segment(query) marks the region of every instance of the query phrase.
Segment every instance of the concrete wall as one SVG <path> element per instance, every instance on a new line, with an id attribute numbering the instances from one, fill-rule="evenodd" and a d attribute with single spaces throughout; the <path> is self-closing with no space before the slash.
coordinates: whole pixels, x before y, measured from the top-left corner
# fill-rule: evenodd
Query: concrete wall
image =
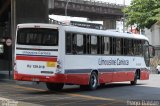
<path id="1" fill-rule="evenodd" d="M 40 23 L 48 23 L 48 4 L 47 0 L 16 0 L 16 19 L 17 23 L 25 23 L 32 22 L 37 23 L 35 22 Z"/>
<path id="2" fill-rule="evenodd" d="M 116 29 L 116 19 L 105 19 L 107 20 L 103 20 L 103 25 L 105 29 Z"/>

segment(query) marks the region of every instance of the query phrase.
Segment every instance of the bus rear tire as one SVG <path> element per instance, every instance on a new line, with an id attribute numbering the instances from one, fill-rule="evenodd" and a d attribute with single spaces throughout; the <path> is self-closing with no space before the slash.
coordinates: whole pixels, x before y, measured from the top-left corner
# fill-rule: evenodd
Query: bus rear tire
<path id="1" fill-rule="evenodd" d="M 94 71 L 93 71 L 90 76 L 89 85 L 88 86 L 89 90 L 95 90 L 97 88 L 98 84 L 98 76 L 96 72 Z"/>
<path id="2" fill-rule="evenodd" d="M 63 89 L 64 84 L 62 83 L 46 83 L 47 88 L 51 91 L 59 91 Z"/>
<path id="3" fill-rule="evenodd" d="M 132 84 L 130 85 L 136 85 L 137 83 L 137 74 L 135 72 L 134 80 L 129 82 Z"/>

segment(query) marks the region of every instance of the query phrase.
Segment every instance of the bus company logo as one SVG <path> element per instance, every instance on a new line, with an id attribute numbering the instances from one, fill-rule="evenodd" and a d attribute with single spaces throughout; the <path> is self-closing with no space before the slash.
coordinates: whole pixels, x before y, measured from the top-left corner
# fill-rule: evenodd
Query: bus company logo
<path id="1" fill-rule="evenodd" d="M 112 58 L 108 60 L 101 58 L 98 59 L 98 64 L 101 65 L 129 65 L 129 60 L 119 59 L 120 58 L 114 59 L 112 59 Z"/>
<path id="2" fill-rule="evenodd" d="M 36 52 L 38 51 L 24 51 L 21 53 L 29 55 L 51 55 L 51 53 L 50 52 L 42 51 L 44 52 L 40 51 Z"/>

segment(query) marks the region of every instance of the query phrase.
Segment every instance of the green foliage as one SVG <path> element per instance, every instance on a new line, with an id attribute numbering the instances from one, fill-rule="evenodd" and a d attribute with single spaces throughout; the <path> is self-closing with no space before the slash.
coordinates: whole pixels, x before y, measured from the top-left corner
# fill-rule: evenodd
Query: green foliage
<path id="1" fill-rule="evenodd" d="M 123 9 L 123 11 L 125 14 L 127 18 L 126 21 L 127 19 L 127 26 L 130 25 L 132 25 L 137 24 L 138 28 L 149 28 L 155 23 L 158 21 L 160 21 L 160 0 L 132 0 L 131 5 Z"/>

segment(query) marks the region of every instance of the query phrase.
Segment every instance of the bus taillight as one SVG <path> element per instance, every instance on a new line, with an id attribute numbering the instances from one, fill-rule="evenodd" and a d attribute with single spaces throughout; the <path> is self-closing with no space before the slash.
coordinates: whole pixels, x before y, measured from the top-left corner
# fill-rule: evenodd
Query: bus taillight
<path id="1" fill-rule="evenodd" d="M 59 59 L 57 62 L 57 68 L 56 73 L 61 73 L 62 71 L 62 63 Z"/>

